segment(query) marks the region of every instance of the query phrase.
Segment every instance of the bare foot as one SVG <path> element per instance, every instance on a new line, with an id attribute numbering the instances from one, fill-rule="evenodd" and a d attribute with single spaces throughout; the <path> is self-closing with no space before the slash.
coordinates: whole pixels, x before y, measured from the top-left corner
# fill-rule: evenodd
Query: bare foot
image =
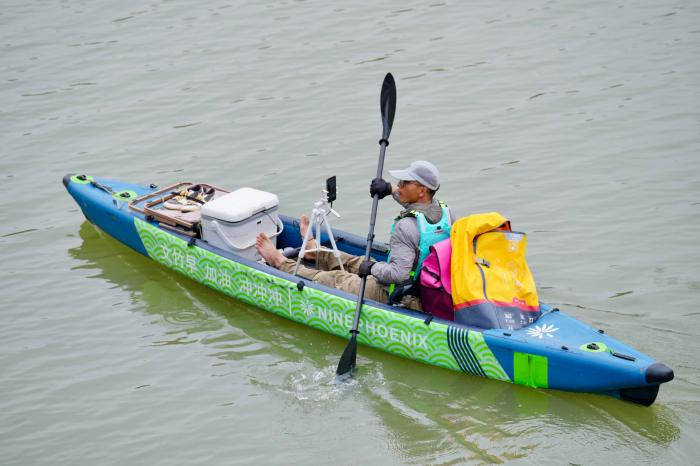
<path id="1" fill-rule="evenodd" d="M 316 257 L 316 253 L 315 251 L 317 247 L 316 242 L 313 237 L 313 231 L 307 242 L 306 251 L 304 255 L 305 259 L 314 260 Z M 299 221 L 300 233 L 303 241 L 310 222 L 308 215 L 302 215 Z"/>
<path id="2" fill-rule="evenodd" d="M 278 269 L 286 259 L 277 249 L 271 241 L 264 233 L 260 233 L 256 238 L 256 248 L 258 252 L 268 264 Z"/>

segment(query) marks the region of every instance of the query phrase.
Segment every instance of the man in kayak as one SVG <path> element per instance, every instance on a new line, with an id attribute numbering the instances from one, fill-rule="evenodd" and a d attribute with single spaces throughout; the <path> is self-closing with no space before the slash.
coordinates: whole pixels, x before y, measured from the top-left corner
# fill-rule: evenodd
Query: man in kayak
<path id="1" fill-rule="evenodd" d="M 331 287 L 355 294 L 359 292 L 360 278 L 366 274 L 365 298 L 387 303 L 391 293 L 413 283 L 431 245 L 443 239 L 449 238 L 450 228 L 455 219 L 448 207 L 433 197 L 440 186 L 438 169 L 428 161 L 415 161 L 405 170 L 390 170 L 390 175 L 399 181 L 395 186 L 381 178 L 373 179 L 370 186 L 370 196 L 378 195 L 380 200 L 390 194 L 404 208 L 394 221 L 390 239 L 390 254 L 387 262 L 365 261 L 364 257 L 356 256 L 341 252 L 341 258 L 345 271 L 340 270 L 337 258 L 330 252 L 322 252 L 316 257 L 318 270 L 301 266 L 296 273 L 300 276 Z M 284 272 L 293 273 L 296 262 L 283 256 L 264 233 L 260 233 L 256 239 L 256 248 L 268 264 Z M 309 225 L 309 218 L 303 215 L 299 221 L 302 238 Z M 419 304 L 414 300 L 408 300 L 409 307 L 419 308 Z M 313 240 L 308 242 L 307 249 L 313 250 L 317 246 Z M 305 253 L 306 258 L 313 259 L 315 253 Z"/>

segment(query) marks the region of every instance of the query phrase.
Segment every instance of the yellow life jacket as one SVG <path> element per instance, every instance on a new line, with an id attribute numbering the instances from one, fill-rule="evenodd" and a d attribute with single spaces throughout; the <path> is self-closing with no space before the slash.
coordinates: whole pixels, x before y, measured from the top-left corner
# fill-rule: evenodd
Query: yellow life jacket
<path id="1" fill-rule="evenodd" d="M 534 322 L 541 314 L 535 282 L 525 259 L 526 249 L 526 237 L 524 233 L 511 231 L 509 221 L 501 215 L 495 212 L 466 216 L 453 224 L 451 232 L 452 253 L 451 264 L 452 295 L 456 321 L 464 324 L 486 328 L 501 328 L 516 329 Z"/>

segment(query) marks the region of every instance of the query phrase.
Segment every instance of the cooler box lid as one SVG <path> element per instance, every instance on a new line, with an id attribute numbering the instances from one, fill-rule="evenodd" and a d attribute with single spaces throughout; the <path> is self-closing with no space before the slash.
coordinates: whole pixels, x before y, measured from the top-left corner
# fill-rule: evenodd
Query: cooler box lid
<path id="1" fill-rule="evenodd" d="M 247 219 L 259 212 L 277 207 L 279 203 L 279 199 L 275 194 L 251 188 L 245 187 L 236 190 L 207 203 L 203 205 L 201 212 L 203 216 L 205 216 L 229 222 L 239 222 Z"/>

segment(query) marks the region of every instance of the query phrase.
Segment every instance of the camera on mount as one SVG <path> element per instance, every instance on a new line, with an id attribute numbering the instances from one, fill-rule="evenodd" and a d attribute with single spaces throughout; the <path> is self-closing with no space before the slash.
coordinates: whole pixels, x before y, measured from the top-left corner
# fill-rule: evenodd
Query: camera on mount
<path id="1" fill-rule="evenodd" d="M 327 202 L 332 203 L 337 199 L 337 191 L 336 176 L 332 176 L 326 180 Z"/>
<path id="2" fill-rule="evenodd" d="M 323 251 L 332 252 L 338 261 L 340 270 L 344 270 L 339 251 L 336 244 L 328 215 L 331 214 L 339 218 L 340 216 L 332 207 L 332 202 L 337 199 L 337 192 L 336 175 L 326 179 L 326 188 L 322 191 L 320 199 L 315 203 L 311 213 L 310 223 L 304 236 L 293 274 L 297 275 L 298 269 L 306 253 L 313 251 L 317 253 Z M 322 241 L 321 228 L 324 228 L 328 239 L 331 244 L 331 248 L 322 246 Z M 310 239 L 315 239 L 316 247 L 307 251 L 307 245 Z"/>

